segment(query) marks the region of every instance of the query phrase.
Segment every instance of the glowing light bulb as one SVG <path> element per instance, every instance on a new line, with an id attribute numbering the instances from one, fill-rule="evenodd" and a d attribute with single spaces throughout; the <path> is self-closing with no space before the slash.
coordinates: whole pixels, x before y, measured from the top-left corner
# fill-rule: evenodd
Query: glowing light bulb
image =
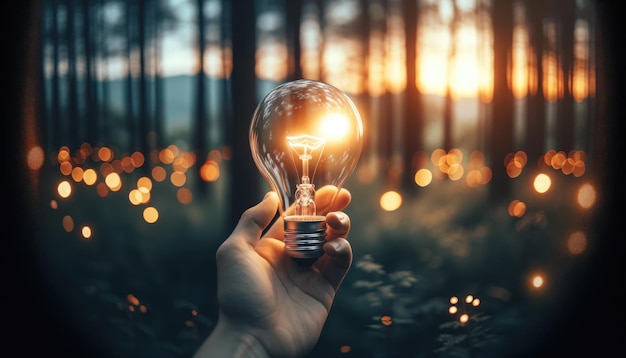
<path id="1" fill-rule="evenodd" d="M 356 166 L 362 150 L 363 127 L 359 113 L 351 99 L 344 93 L 331 85 L 317 81 L 301 79 L 281 84 L 271 91 L 258 105 L 253 116 L 249 134 L 252 156 L 259 171 L 281 198 L 280 213 L 284 221 L 286 252 L 300 263 L 310 264 L 323 254 L 322 247 L 325 241 L 326 221 L 324 212 L 319 212 L 315 199 L 316 190 L 327 185 L 335 186 L 339 191 Z"/>

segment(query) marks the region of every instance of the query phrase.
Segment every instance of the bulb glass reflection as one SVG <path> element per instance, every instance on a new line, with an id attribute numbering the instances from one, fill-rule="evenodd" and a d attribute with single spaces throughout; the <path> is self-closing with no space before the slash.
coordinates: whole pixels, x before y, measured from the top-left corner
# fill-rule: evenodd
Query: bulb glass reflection
<path id="1" fill-rule="evenodd" d="M 284 218 L 286 252 L 293 258 L 311 261 L 322 255 L 322 246 L 325 241 L 325 213 L 317 209 L 316 191 L 329 184 L 340 189 L 353 171 L 359 159 L 362 147 L 363 127 L 359 113 L 351 99 L 344 93 L 335 87 L 319 81 L 301 79 L 281 84 L 265 96 L 255 110 L 249 132 L 252 156 L 260 172 L 274 190 L 280 195 L 281 201 L 280 213 Z"/>

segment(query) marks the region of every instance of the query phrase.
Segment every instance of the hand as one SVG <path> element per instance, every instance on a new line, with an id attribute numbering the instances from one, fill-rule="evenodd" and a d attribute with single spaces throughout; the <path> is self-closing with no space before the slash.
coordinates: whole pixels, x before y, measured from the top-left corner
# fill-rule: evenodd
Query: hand
<path id="1" fill-rule="evenodd" d="M 316 194 L 318 213 L 326 215 L 327 225 L 326 242 L 323 247 L 324 253 L 311 267 L 300 266 L 286 254 L 283 241 L 283 221 L 280 217 L 261 238 L 263 230 L 270 224 L 278 208 L 279 198 L 275 192 L 269 192 L 260 203 L 244 212 L 237 226 L 217 251 L 218 301 L 220 308 L 218 323 L 211 335 L 196 353 L 196 357 L 206 356 L 211 357 L 276 356 L 293 357 L 302 355 L 310 351 L 317 341 L 330 310 L 336 293 L 352 263 L 352 249 L 346 238 L 350 228 L 350 218 L 341 211 L 349 205 L 351 197 L 347 190 L 328 186 L 318 190 Z"/>

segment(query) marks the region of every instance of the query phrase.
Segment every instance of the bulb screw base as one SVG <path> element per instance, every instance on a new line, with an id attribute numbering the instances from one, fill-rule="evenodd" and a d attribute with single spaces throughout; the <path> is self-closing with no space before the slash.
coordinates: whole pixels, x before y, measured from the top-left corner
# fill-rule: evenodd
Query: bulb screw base
<path id="1" fill-rule="evenodd" d="M 284 217 L 284 237 L 285 247 L 288 255 L 296 260 L 297 263 L 307 267 L 317 260 L 317 258 L 323 255 L 323 245 L 326 241 L 326 221 L 324 216 L 300 216 L 293 215 Z"/>

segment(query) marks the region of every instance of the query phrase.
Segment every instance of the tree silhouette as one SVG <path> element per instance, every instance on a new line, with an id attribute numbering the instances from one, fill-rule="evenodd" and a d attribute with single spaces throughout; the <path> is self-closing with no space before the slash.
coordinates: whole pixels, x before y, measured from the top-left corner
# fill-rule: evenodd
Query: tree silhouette
<path id="1" fill-rule="evenodd" d="M 513 129 L 513 95 L 508 82 L 508 73 L 510 57 L 510 51 L 512 47 L 513 13 L 512 2 L 508 0 L 492 2 L 492 14 L 494 41 L 494 72 L 491 126 L 488 138 L 489 146 L 489 153 L 493 175 L 489 188 L 490 199 L 498 201 L 503 197 L 507 197 L 510 190 L 510 183 L 507 179 L 507 174 L 503 161 L 506 155 L 512 151 Z"/>

